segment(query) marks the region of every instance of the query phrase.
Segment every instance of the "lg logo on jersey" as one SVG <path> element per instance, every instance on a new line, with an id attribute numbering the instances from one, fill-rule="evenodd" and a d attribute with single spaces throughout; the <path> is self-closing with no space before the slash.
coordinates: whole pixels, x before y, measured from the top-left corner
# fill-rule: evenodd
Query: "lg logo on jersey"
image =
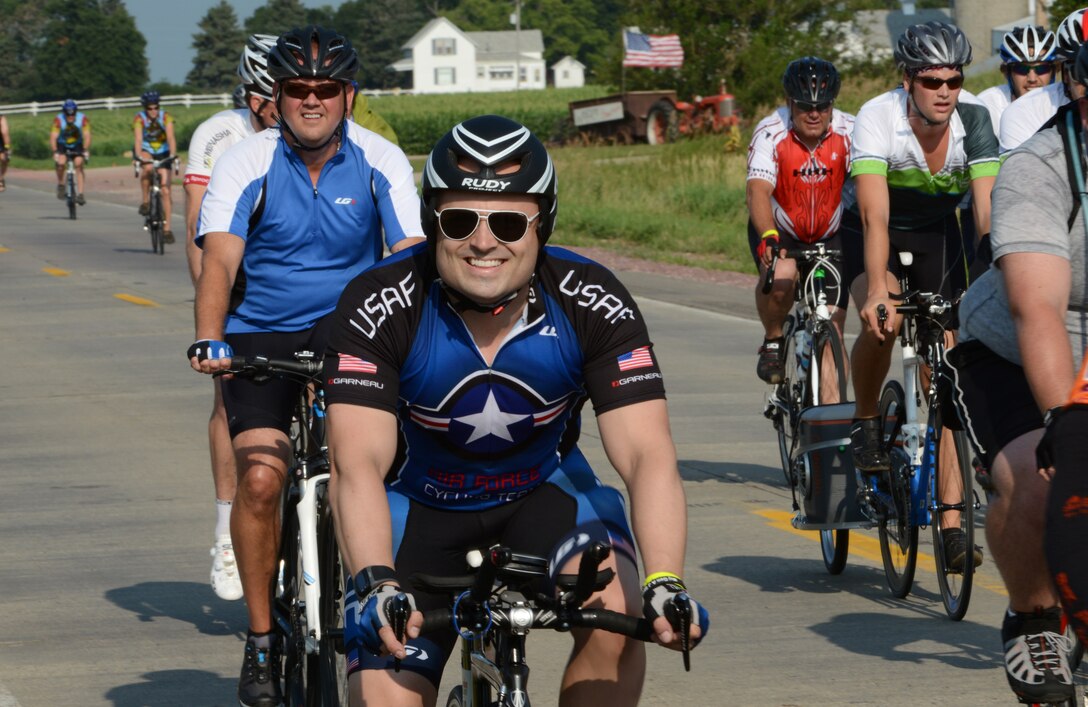
<path id="1" fill-rule="evenodd" d="M 334 200 L 334 203 L 338 205 L 351 205 L 356 203 L 355 199 L 348 197 L 339 197 Z"/>

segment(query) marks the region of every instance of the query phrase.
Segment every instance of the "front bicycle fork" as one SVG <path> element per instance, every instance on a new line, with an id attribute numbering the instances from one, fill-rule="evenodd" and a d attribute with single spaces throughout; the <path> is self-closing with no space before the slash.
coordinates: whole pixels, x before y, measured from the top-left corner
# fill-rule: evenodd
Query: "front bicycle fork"
<path id="1" fill-rule="evenodd" d="M 301 485 L 302 493 L 297 502 L 296 509 L 299 526 L 299 549 L 301 561 L 307 632 L 306 641 L 306 650 L 309 655 L 318 652 L 323 628 L 321 624 L 320 609 L 321 584 L 317 532 L 318 486 L 327 485 L 329 473 L 321 473 L 308 478 L 304 478 Z"/>

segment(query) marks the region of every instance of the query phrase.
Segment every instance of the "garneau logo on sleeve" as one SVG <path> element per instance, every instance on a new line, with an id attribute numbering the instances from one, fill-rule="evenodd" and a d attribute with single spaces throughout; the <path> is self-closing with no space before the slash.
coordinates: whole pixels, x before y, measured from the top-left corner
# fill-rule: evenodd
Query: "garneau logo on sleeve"
<path id="1" fill-rule="evenodd" d="M 600 284 L 584 285 L 581 280 L 576 280 L 575 270 L 571 269 L 560 284 L 560 292 L 576 299 L 576 304 L 594 311 L 603 310 L 607 321 L 612 324 L 627 319 L 634 319 L 634 311 L 620 298 L 607 292 Z"/>
<path id="2" fill-rule="evenodd" d="M 394 287 L 387 287 L 368 296 L 364 301 L 362 307 L 355 310 L 358 317 L 352 317 L 349 323 L 369 339 L 373 339 L 379 328 L 396 309 L 407 309 L 411 303 L 411 296 L 417 286 L 409 283 L 412 278 L 411 272 Z"/>

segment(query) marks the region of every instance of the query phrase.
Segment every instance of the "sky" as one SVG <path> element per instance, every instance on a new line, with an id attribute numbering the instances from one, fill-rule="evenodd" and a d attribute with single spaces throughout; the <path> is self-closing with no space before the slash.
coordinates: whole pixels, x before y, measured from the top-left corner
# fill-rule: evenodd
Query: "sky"
<path id="1" fill-rule="evenodd" d="M 193 55 L 192 38 L 199 30 L 198 23 L 219 0 L 186 0 L 182 2 L 174 2 L 166 0 L 125 0 L 125 5 L 135 20 L 137 27 L 148 42 L 147 50 L 150 78 L 152 82 L 163 80 L 180 84 L 192 67 Z M 265 5 L 265 0 L 230 0 L 241 25 L 258 7 Z M 345 0 L 301 0 L 305 7 L 338 6 Z"/>

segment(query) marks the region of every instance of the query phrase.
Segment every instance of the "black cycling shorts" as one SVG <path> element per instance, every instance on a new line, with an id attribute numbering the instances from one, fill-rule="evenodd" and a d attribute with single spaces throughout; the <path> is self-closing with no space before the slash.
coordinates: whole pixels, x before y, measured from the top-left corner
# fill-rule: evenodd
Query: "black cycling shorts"
<path id="1" fill-rule="evenodd" d="M 563 462 L 567 471 L 557 471 L 542 485 L 521 499 L 497 507 L 474 511 L 440 509 L 414 501 L 394 491 L 388 492 L 394 537 L 395 567 L 399 585 L 412 593 L 419 611 L 449 607 L 453 598 L 450 594 L 424 592 L 412 585 L 411 576 L 417 572 L 434 576 L 459 576 L 467 574 L 466 551 L 499 543 L 518 553 L 549 557 L 574 530 L 585 529 L 599 535 L 607 534 L 615 552 L 635 563 L 633 539 L 626 521 L 622 496 L 614 489 L 599 483 L 577 451 Z M 401 669 L 421 674 L 438 687 L 444 667 L 458 638 L 451 628 L 419 636 L 408 645 L 408 657 L 401 661 Z M 345 636 L 349 673 L 364 669 L 393 669 L 393 659 L 371 655 L 363 646 L 356 627 L 361 608 L 349 581 L 345 598 Z M 539 592 L 551 591 L 545 580 L 535 586 Z"/>
<path id="2" fill-rule="evenodd" d="M 946 355 L 946 372 L 951 379 L 953 400 L 965 429 L 986 468 L 990 469 L 997 453 L 1018 437 L 1043 427 L 1042 416 L 1032 394 L 1022 367 L 1003 358 L 978 341 L 967 341 L 949 349 Z"/>
<path id="3" fill-rule="evenodd" d="M 832 286 L 831 280 L 826 280 L 829 303 L 843 309 L 848 305 L 849 289 L 845 285 Z M 753 223 L 749 219 L 747 227 L 750 251 L 757 269 L 761 269 L 761 261 L 758 255 L 758 247 L 761 240 L 761 234 L 756 231 Z M 787 233 L 781 233 L 779 237 L 780 248 L 791 250 L 810 248 L 814 245 L 799 240 Z M 840 231 L 821 241 L 828 249 L 844 250 L 846 246 Z M 848 260 L 844 253 L 844 258 L 835 265 L 840 274 L 841 283 L 845 283 L 851 280 L 845 271 L 845 266 Z"/>
<path id="4" fill-rule="evenodd" d="M 904 269 L 898 256 L 899 252 L 911 252 L 914 258 L 909 271 L 911 288 L 924 292 L 940 293 L 949 298 L 964 291 L 967 285 L 967 264 L 962 236 L 956 214 L 952 213 L 943 219 L 920 230 L 908 231 L 889 228 L 890 247 L 887 269 L 899 279 Z M 864 257 L 864 238 L 860 218 L 848 210 L 844 216 L 840 231 L 846 241 L 857 243 L 855 247 L 845 248 L 847 256 L 855 260 L 847 264 L 846 271 L 851 274 L 848 282 L 852 285 L 853 279 L 865 272 Z"/>
<path id="5" fill-rule="evenodd" d="M 256 382 L 250 379 L 235 377 L 223 380 L 222 391 L 229 429 L 232 439 L 242 432 L 252 429 L 273 428 L 288 434 L 302 383 L 292 379 L 275 377 L 263 382 Z M 224 338 L 233 350 L 235 356 L 260 355 L 270 358 L 293 360 L 295 352 L 310 351 L 323 355 L 326 347 L 332 317 L 326 316 L 310 329 L 297 332 L 282 332 L 229 334 Z"/>

